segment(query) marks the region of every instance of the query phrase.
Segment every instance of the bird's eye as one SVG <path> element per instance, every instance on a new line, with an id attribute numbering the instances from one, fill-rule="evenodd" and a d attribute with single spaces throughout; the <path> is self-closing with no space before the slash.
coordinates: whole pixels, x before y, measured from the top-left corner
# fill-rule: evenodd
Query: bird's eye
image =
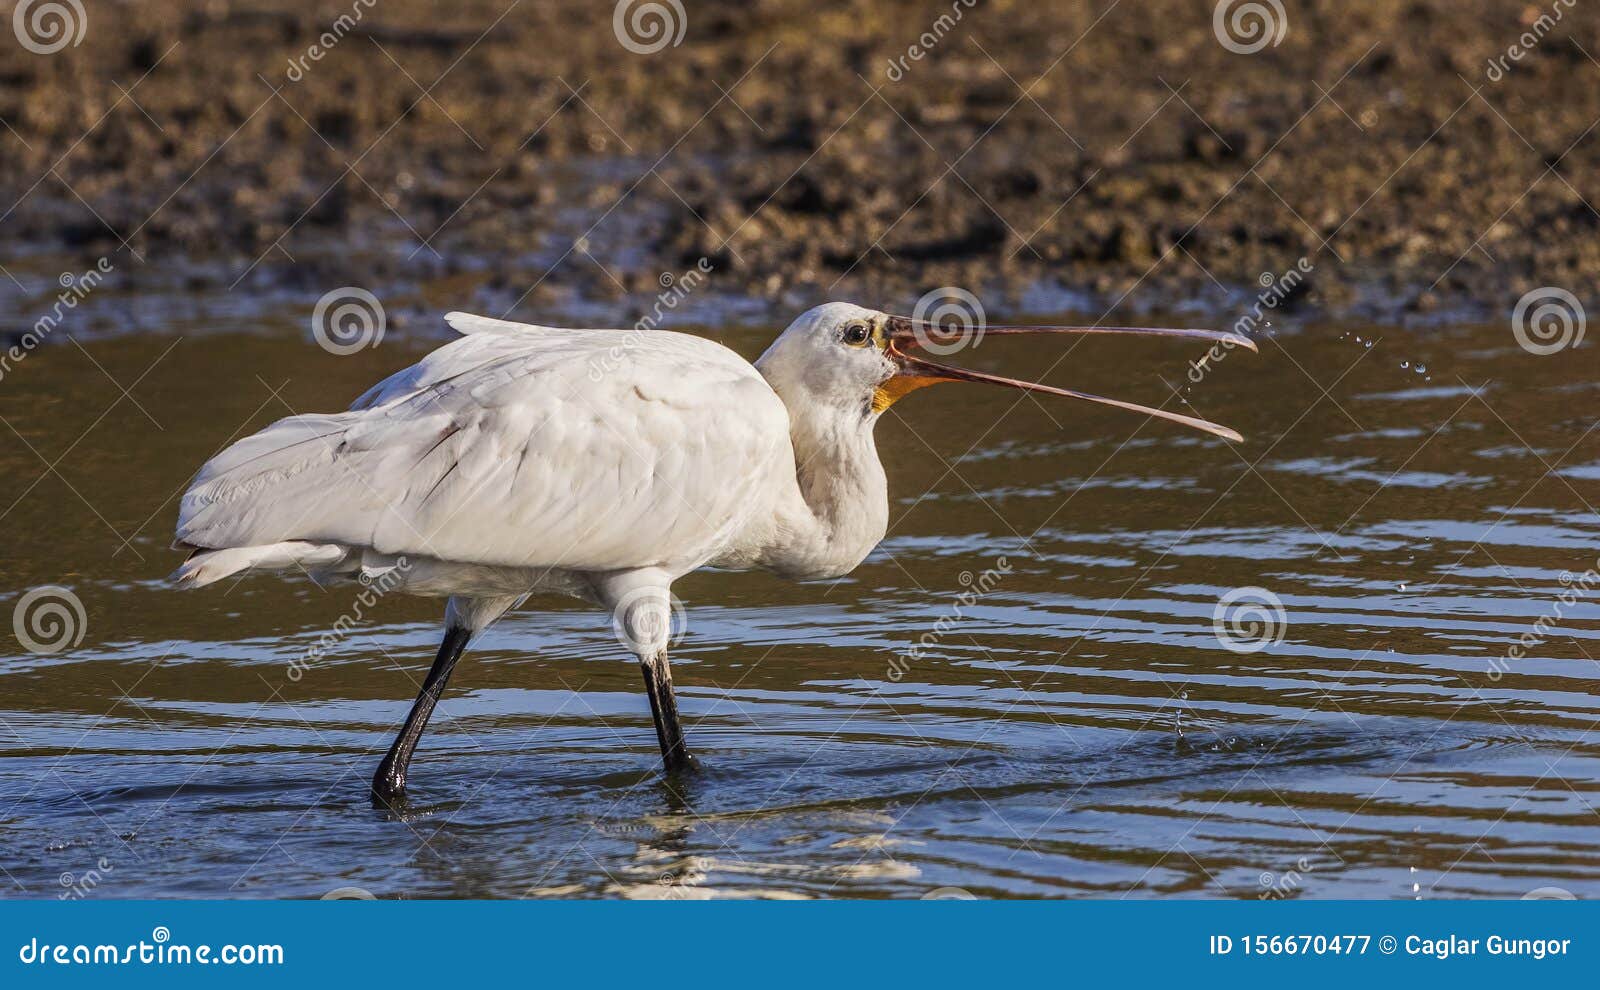
<path id="1" fill-rule="evenodd" d="M 870 339 L 871 333 L 870 327 L 865 322 L 853 322 L 846 325 L 843 332 L 842 338 L 845 343 L 852 346 L 863 346 Z"/>

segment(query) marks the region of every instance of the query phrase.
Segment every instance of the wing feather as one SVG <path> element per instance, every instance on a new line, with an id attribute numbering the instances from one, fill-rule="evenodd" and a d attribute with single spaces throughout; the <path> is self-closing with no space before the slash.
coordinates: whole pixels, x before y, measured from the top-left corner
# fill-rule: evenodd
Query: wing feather
<path id="1" fill-rule="evenodd" d="M 766 501 L 755 496 L 793 469 L 786 410 L 752 365 L 713 341 L 677 333 L 538 328 L 452 314 L 451 325 L 477 329 L 374 387 L 345 413 L 291 416 L 225 449 L 205 465 L 181 503 L 178 539 L 194 546 L 215 549 L 304 541 L 494 565 L 599 570 L 701 563 L 727 545 Z"/>

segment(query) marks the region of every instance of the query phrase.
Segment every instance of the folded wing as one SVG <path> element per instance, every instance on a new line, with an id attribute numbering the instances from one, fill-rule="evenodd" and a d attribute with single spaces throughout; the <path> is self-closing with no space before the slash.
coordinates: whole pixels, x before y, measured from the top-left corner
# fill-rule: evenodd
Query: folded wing
<path id="1" fill-rule="evenodd" d="M 535 327 L 452 314 L 452 324 L 468 334 L 373 388 L 346 413 L 294 415 L 230 446 L 206 464 L 181 502 L 178 539 L 204 549 L 255 547 L 298 542 L 503 566 L 606 570 L 700 562 L 733 539 L 765 501 L 761 491 L 793 466 L 786 411 L 752 365 L 714 341 L 665 331 L 601 331 Z"/>

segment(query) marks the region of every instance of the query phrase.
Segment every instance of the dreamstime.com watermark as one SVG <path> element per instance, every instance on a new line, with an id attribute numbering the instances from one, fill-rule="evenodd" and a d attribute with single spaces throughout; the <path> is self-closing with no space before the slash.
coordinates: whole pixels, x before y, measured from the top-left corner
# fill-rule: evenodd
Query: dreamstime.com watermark
<path id="1" fill-rule="evenodd" d="M 14 635 L 25 650 L 36 655 L 51 655 L 75 648 L 82 643 L 87 627 L 87 616 L 82 602 L 70 588 L 58 585 L 42 585 L 29 590 L 20 597 L 13 608 L 12 623 Z"/>
<path id="2" fill-rule="evenodd" d="M 1288 33 L 1288 18 L 1281 0 L 1219 0 L 1214 9 L 1213 18 L 1213 31 L 1219 43 L 1231 53 L 1247 55 L 1257 53 L 1269 46 L 1277 47 Z"/>
<path id="3" fill-rule="evenodd" d="M 912 311 L 913 330 L 918 346 L 934 355 L 947 356 L 980 343 L 987 329 L 986 313 L 980 300 L 972 293 L 960 287 L 946 286 L 929 291 L 919 298 Z"/>
<path id="4" fill-rule="evenodd" d="M 599 382 L 617 367 L 627 353 L 649 332 L 657 328 L 667 314 L 674 310 L 698 288 L 715 269 L 708 258 L 703 257 L 677 277 L 666 271 L 658 279 L 662 287 L 649 313 L 637 320 L 624 341 L 607 349 L 600 357 L 590 359 L 588 373 L 591 382 Z"/>
<path id="5" fill-rule="evenodd" d="M 669 47 L 676 47 L 682 43 L 687 29 L 687 14 L 680 0 L 618 0 L 613 12 L 613 29 L 618 42 L 630 52 L 642 55 L 653 55 Z"/>
<path id="6" fill-rule="evenodd" d="M 1308 876 L 1320 870 L 1325 870 L 1344 865 L 1344 861 L 1334 853 L 1334 861 L 1330 863 L 1318 862 L 1306 857 L 1299 857 L 1291 867 L 1276 874 L 1264 871 L 1258 876 L 1259 891 L 1256 897 L 1261 900 L 1274 900 L 1290 898 L 1297 895 Z"/>
<path id="7" fill-rule="evenodd" d="M 107 257 L 100 257 L 92 267 L 79 274 L 64 271 L 57 280 L 61 288 L 49 312 L 37 320 L 15 343 L 0 354 L 0 381 L 30 353 L 44 342 L 59 326 L 64 318 L 90 295 L 115 268 Z"/>
<path id="8" fill-rule="evenodd" d="M 1537 356 L 1548 356 L 1581 344 L 1586 330 L 1586 313 L 1580 302 L 1570 291 L 1554 286 L 1544 286 L 1529 291 L 1520 298 L 1513 310 L 1511 324 L 1514 337 L 1523 350 Z"/>
<path id="9" fill-rule="evenodd" d="M 1489 81 L 1499 83 L 1511 70 L 1512 64 L 1519 62 L 1543 41 L 1544 37 L 1564 18 L 1567 11 L 1575 7 L 1578 0 L 1553 0 L 1548 12 L 1542 13 L 1527 26 L 1527 30 L 1502 55 L 1489 59 L 1485 74 Z"/>
<path id="10" fill-rule="evenodd" d="M 1007 557 L 1001 556 L 996 558 L 994 566 L 986 569 L 976 576 L 970 571 L 961 572 L 957 579 L 964 590 L 957 595 L 949 612 L 936 620 L 933 629 L 923 633 L 915 644 L 905 650 L 903 657 L 897 656 L 890 660 L 885 675 L 890 681 L 899 682 L 911 668 L 911 664 L 920 660 L 924 650 L 938 644 L 946 635 L 963 621 L 965 611 L 975 605 L 981 597 L 991 591 L 1013 568 Z"/>
<path id="11" fill-rule="evenodd" d="M 19 946 L 18 959 L 26 965 L 281 965 L 285 962 L 283 946 L 275 944 L 225 944 L 221 946 L 176 944 L 171 942 L 171 931 L 165 926 L 157 926 L 152 931 L 148 942 L 143 939 L 131 944 L 61 944 L 41 943 L 36 936 Z"/>
<path id="12" fill-rule="evenodd" d="M 14 9 L 12 17 L 13 29 L 18 41 L 26 50 L 39 55 L 51 55 L 69 47 L 79 46 L 86 35 L 88 24 L 87 12 L 80 0 L 19 0 Z"/>
<path id="13" fill-rule="evenodd" d="M 76 874 L 69 872 L 60 873 L 59 882 L 64 889 L 57 897 L 61 900 L 81 900 L 88 896 L 101 885 L 104 880 L 116 870 L 107 857 L 99 857 L 95 866 Z"/>
<path id="14" fill-rule="evenodd" d="M 892 82 L 900 82 L 910 70 L 909 62 L 920 62 L 963 20 L 966 12 L 976 7 L 980 0 L 951 0 L 948 13 L 943 13 L 932 22 L 913 44 L 908 47 L 904 55 L 889 60 L 885 75 Z"/>
<path id="15" fill-rule="evenodd" d="M 1262 288 L 1250 310 L 1236 320 L 1231 329 L 1233 333 L 1248 338 L 1258 329 L 1264 316 L 1276 309 L 1304 283 L 1305 277 L 1311 274 L 1315 266 L 1303 255 L 1295 264 L 1279 275 L 1264 271 L 1258 280 Z M 1190 362 L 1186 375 L 1188 382 L 1200 384 L 1212 368 L 1238 346 L 1232 339 L 1215 343 L 1200 359 Z"/>
<path id="16" fill-rule="evenodd" d="M 1287 634 L 1287 617 L 1281 598 L 1263 587 L 1250 586 L 1235 589 L 1222 596 L 1213 609 L 1213 631 L 1220 645 L 1235 653 L 1252 654 L 1282 643 Z"/>
<path id="17" fill-rule="evenodd" d="M 312 335 L 324 350 L 337 356 L 349 355 L 369 347 L 375 348 L 381 343 L 387 327 L 386 312 L 377 297 L 367 290 L 356 286 L 344 286 L 325 293 L 315 305 L 311 319 Z"/>
<path id="18" fill-rule="evenodd" d="M 1558 626 L 1570 609 L 1591 596 L 1600 583 L 1600 558 L 1593 566 L 1577 575 L 1565 570 L 1558 576 L 1558 580 L 1565 590 L 1552 602 L 1548 610 L 1536 619 L 1531 629 L 1521 634 L 1516 644 L 1508 648 L 1505 657 L 1492 659 L 1488 675 L 1491 681 L 1499 681 L 1504 674 L 1509 671 L 1511 662 L 1526 659 L 1527 650 L 1545 639 L 1552 628 Z"/>
<path id="19" fill-rule="evenodd" d="M 367 611 L 385 595 L 401 584 L 412 566 L 407 557 L 399 556 L 394 565 L 378 570 L 360 572 L 358 580 L 364 588 L 354 599 L 350 608 L 336 620 L 332 629 L 325 633 L 301 656 L 290 662 L 286 677 L 293 682 L 298 682 L 313 664 L 323 659 L 328 650 L 344 640 L 354 628 L 362 622 Z"/>
<path id="20" fill-rule="evenodd" d="M 670 650 L 683 640 L 688 628 L 686 610 L 678 598 L 661 588 L 644 586 L 622 595 L 613 608 L 611 614 L 613 632 L 621 646 L 637 656 L 652 656 L 664 649 Z"/>
<path id="21" fill-rule="evenodd" d="M 377 0 L 354 0 L 349 13 L 340 14 L 307 50 L 303 55 L 288 59 L 287 79 L 294 84 L 301 81 L 310 70 L 310 63 L 318 62 L 336 47 L 362 20 L 366 13 L 377 5 Z"/>

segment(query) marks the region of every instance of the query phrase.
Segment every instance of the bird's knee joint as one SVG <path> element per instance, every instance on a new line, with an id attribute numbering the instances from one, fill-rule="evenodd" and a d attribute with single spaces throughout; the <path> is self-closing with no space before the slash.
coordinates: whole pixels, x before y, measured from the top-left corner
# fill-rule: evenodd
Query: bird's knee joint
<path id="1" fill-rule="evenodd" d="M 613 628 L 620 643 L 646 663 L 646 658 L 662 657 L 662 662 L 676 630 L 681 628 L 681 608 L 664 589 L 641 588 L 620 598 L 612 609 Z"/>

